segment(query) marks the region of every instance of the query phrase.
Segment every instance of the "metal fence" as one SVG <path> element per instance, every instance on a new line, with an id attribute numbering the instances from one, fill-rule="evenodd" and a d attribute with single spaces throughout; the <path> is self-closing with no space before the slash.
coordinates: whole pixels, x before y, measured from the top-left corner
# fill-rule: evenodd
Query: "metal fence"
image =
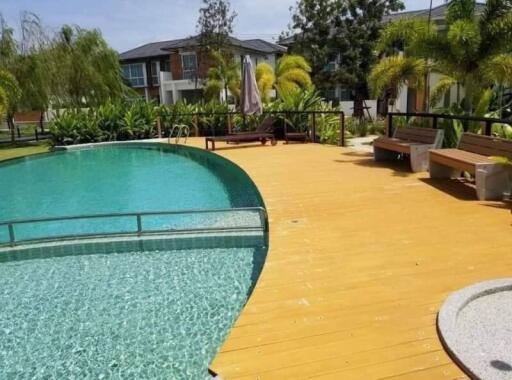
<path id="1" fill-rule="evenodd" d="M 50 135 L 48 130 L 43 127 L 48 123 L 46 122 L 42 123 L 38 122 L 16 122 L 14 129 L 6 129 L 1 131 L 0 136 L 0 143 L 27 142 L 34 141 L 38 141 L 42 139 L 47 139 Z"/>
<path id="2" fill-rule="evenodd" d="M 392 137 L 394 132 L 393 117 L 404 117 L 408 120 L 413 117 L 418 118 L 424 118 L 431 119 L 431 127 L 437 130 L 439 119 L 450 120 L 456 120 L 468 122 L 475 122 L 484 123 L 483 133 L 489 137 L 492 133 L 492 123 L 499 123 L 512 125 L 512 121 L 510 120 L 495 118 L 490 118 L 473 116 L 455 115 L 446 114 L 424 113 L 393 112 L 389 112 L 388 115 L 388 126 L 387 131 L 388 137 Z"/>
<path id="3" fill-rule="evenodd" d="M 335 115 L 339 117 L 339 137 L 338 146 L 345 146 L 346 141 L 345 136 L 345 115 L 343 111 L 319 111 L 313 110 L 309 111 L 283 110 L 279 111 L 264 111 L 262 114 L 263 117 L 282 117 L 284 133 L 287 133 L 288 126 L 287 119 L 294 115 L 303 115 L 309 118 L 311 115 L 311 126 L 310 137 L 312 142 L 317 142 L 317 117 L 320 115 Z M 179 113 L 172 115 L 175 117 L 192 117 L 193 121 L 193 124 L 198 125 L 200 117 L 213 117 L 211 116 L 225 117 L 228 131 L 231 132 L 234 124 L 233 119 L 234 116 L 239 115 L 242 119 L 242 125 L 245 129 L 247 126 L 247 120 L 248 116 L 240 112 L 230 111 L 232 112 L 208 112 L 186 113 Z M 212 125 L 210 129 L 211 136 L 215 136 L 215 129 Z M 161 127 L 159 122 L 158 130 L 161 138 Z"/>
<path id="4" fill-rule="evenodd" d="M 160 234 L 168 234 L 260 231 L 264 233 L 268 233 L 268 220 L 266 210 L 261 207 L 248 207 L 244 208 L 181 210 L 146 212 L 116 213 L 24 219 L 0 222 L 0 246 L 15 246 L 20 244 L 78 239 L 132 236 L 140 236 Z"/>

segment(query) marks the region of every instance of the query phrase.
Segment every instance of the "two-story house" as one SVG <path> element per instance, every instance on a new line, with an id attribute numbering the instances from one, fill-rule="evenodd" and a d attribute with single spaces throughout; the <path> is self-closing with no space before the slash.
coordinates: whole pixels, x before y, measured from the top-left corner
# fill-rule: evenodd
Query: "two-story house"
<path id="1" fill-rule="evenodd" d="M 413 18 L 421 18 L 426 19 L 430 18 L 431 22 L 435 24 L 438 31 L 443 32 L 446 28 L 446 16 L 449 2 L 447 2 L 435 7 L 411 11 L 399 12 L 384 16 L 382 22 L 384 24 L 400 19 Z M 424 99 L 424 91 L 408 87 L 404 85 L 401 89 L 390 89 L 390 96 L 395 97 L 397 93 L 399 95 L 394 104 L 394 109 L 404 112 L 415 112 L 423 109 Z M 325 97 L 336 104 L 339 102 L 347 114 L 351 114 L 353 97 L 351 90 L 346 88 L 340 83 L 332 83 L 332 88 L 324 92 Z M 385 113 L 387 110 L 388 99 L 381 99 L 377 101 L 373 100 L 366 101 L 370 106 L 380 113 Z M 445 98 L 437 106 L 446 106 L 454 102 L 456 98 L 455 88 L 446 94 Z M 333 52 L 332 60 L 325 68 L 325 70 L 333 70 L 338 67 L 339 55 L 344 53 Z M 280 44 L 287 47 L 292 51 L 294 45 L 296 36 L 292 35 L 279 41 Z M 436 73 L 429 74 L 429 87 L 432 88 L 440 80 L 441 76 Z M 484 7 L 481 3 L 477 3 L 476 8 L 476 14 L 479 15 Z"/>
<path id="2" fill-rule="evenodd" d="M 151 43 L 132 49 L 121 54 L 120 58 L 124 77 L 139 94 L 147 99 L 154 99 L 163 104 L 172 104 L 180 100 L 185 100 L 192 102 L 202 98 L 204 80 L 211 65 L 208 53 L 200 45 L 198 35 L 189 38 Z M 241 40 L 229 36 L 229 45 L 235 59 L 240 62 L 242 56 L 249 55 L 255 65 L 261 62 L 266 62 L 275 68 L 276 60 L 288 50 L 284 47 L 261 39 Z"/>
<path id="3" fill-rule="evenodd" d="M 388 15 L 384 17 L 383 22 L 388 23 L 399 19 L 416 18 L 430 19 L 435 26 L 437 31 L 441 33 L 446 32 L 446 15 L 448 10 L 449 2 L 430 8 L 412 11 L 401 12 Z M 398 95 L 394 107 L 395 110 L 403 112 L 416 112 L 423 111 L 424 105 L 425 89 L 420 90 L 403 85 L 398 91 Z M 457 90 L 462 97 L 464 93 L 464 88 L 457 89 L 455 85 L 447 92 L 444 97 L 438 104 L 430 105 L 431 108 L 441 107 L 442 106 L 447 107 L 456 101 L 457 97 Z M 429 74 L 428 81 L 428 88 L 433 88 L 443 76 L 435 72 Z M 477 2 L 475 12 L 478 17 L 483 10 L 484 4 Z"/>

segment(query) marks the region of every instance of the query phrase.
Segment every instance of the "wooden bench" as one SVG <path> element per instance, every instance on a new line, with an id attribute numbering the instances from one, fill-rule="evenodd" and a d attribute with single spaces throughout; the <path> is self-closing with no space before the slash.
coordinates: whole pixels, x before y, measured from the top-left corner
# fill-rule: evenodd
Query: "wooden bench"
<path id="1" fill-rule="evenodd" d="M 427 128 L 406 127 L 396 129 L 392 138 L 384 137 L 380 137 L 373 141 L 374 157 L 375 161 L 380 161 L 397 159 L 400 154 L 409 154 L 412 171 L 417 172 L 428 170 L 428 153 L 429 149 L 441 148 L 444 135 L 444 131 L 442 130 Z"/>
<path id="2" fill-rule="evenodd" d="M 478 199 L 485 200 L 501 199 L 504 192 L 508 190 L 510 169 L 503 165 L 495 162 L 489 157 L 494 156 L 504 156 L 512 159 L 512 141 L 499 138 L 468 133 L 464 133 L 461 138 L 457 149 L 442 149 L 430 150 L 429 154 L 430 160 L 430 178 L 455 178 L 460 176 L 461 172 L 467 172 L 471 174 L 475 177 L 476 188 Z"/>

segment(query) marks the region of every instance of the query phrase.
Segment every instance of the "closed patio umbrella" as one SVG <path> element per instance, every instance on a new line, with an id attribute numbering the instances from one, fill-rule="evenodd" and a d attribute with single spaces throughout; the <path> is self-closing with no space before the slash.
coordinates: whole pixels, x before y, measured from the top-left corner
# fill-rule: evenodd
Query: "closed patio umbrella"
<path id="1" fill-rule="evenodd" d="M 243 74 L 242 78 L 241 99 L 241 110 L 244 115 L 257 114 L 262 114 L 262 105 L 261 98 L 257 84 L 254 69 L 249 55 L 246 55 L 243 61 Z"/>

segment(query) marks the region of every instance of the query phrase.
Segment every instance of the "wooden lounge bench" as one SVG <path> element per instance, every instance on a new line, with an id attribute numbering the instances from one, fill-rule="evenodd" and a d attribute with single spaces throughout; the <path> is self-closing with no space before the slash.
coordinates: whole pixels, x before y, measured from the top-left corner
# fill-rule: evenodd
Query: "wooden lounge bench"
<path id="1" fill-rule="evenodd" d="M 231 134 L 224 136 L 214 136 L 206 137 L 205 140 L 206 150 L 209 150 L 209 143 L 211 146 L 211 151 L 215 150 L 215 142 L 223 142 L 237 144 L 241 143 L 260 142 L 265 145 L 267 141 L 271 141 L 272 146 L 276 145 L 277 141 L 273 133 L 275 119 L 270 117 L 271 118 L 265 118 L 255 131 L 240 132 Z"/>
<path id="2" fill-rule="evenodd" d="M 457 149 L 438 149 L 429 151 L 430 163 L 430 178 L 454 178 L 460 176 L 461 172 L 467 172 L 475 176 L 477 196 L 479 200 L 484 200 L 501 199 L 505 191 L 509 189 L 509 168 L 493 161 L 490 156 L 504 156 L 512 159 L 512 141 L 499 138 L 468 133 L 464 133 L 461 138 Z"/>
<path id="3" fill-rule="evenodd" d="M 265 145 L 267 141 L 271 141 L 272 146 L 276 145 L 277 141 L 273 134 L 268 134 L 256 133 L 252 134 L 245 133 L 238 135 L 231 135 L 215 137 L 206 137 L 205 140 L 207 151 L 209 148 L 209 142 L 211 145 L 211 150 L 214 151 L 215 149 L 215 142 L 222 142 L 239 144 L 240 143 L 261 142 L 262 145 Z"/>
<path id="4" fill-rule="evenodd" d="M 305 132 L 286 132 L 285 135 L 285 141 L 287 144 L 292 141 L 295 142 L 301 142 L 306 143 L 310 141 L 309 133 Z"/>
<path id="5" fill-rule="evenodd" d="M 412 171 L 417 172 L 428 170 L 428 149 L 441 148 L 445 131 L 436 129 L 426 128 L 407 127 L 396 129 L 392 138 L 386 137 L 380 137 L 373 141 L 374 157 L 375 161 L 380 161 L 397 159 L 400 154 L 409 154 Z"/>

